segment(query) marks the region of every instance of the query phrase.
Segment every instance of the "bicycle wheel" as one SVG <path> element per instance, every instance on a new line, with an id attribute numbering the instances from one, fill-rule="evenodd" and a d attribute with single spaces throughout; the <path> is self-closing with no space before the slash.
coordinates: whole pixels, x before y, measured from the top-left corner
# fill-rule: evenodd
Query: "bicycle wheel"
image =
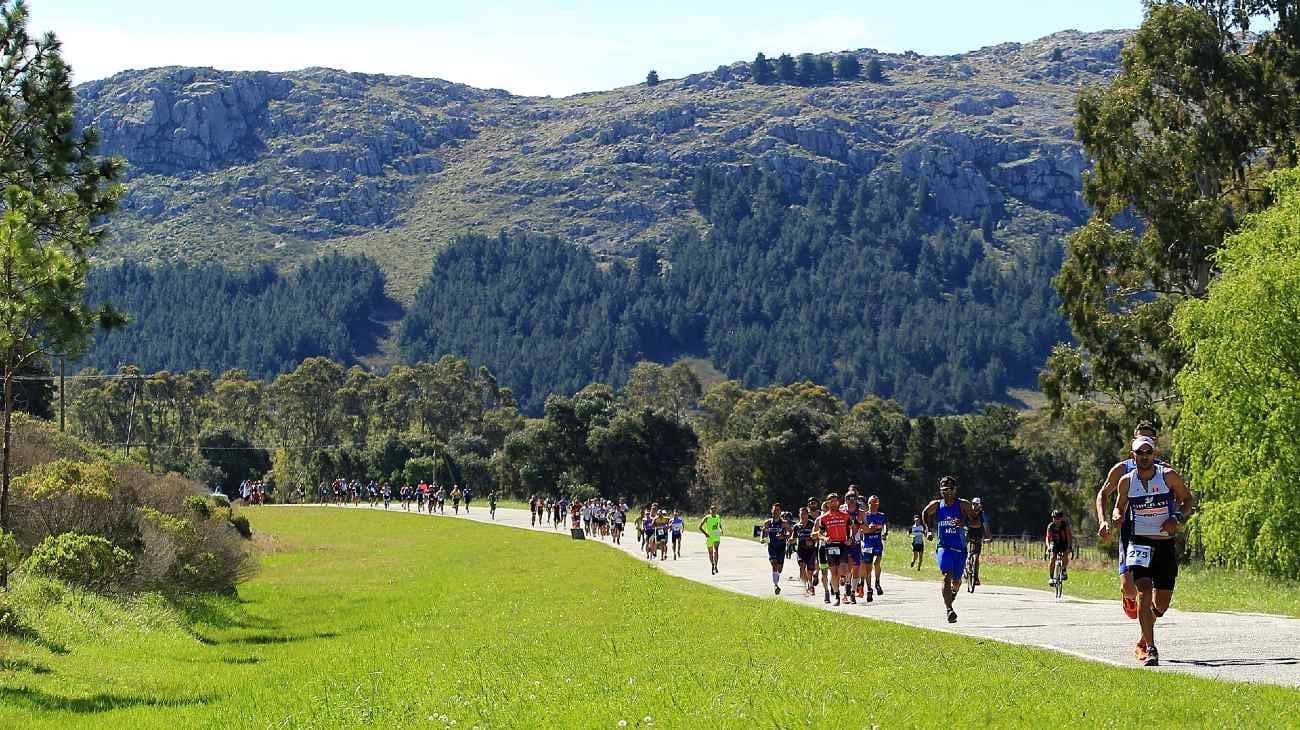
<path id="1" fill-rule="evenodd" d="M 1058 600 L 1062 598 L 1063 592 L 1063 561 L 1057 556 L 1054 560 L 1053 575 L 1055 586 L 1055 596 Z"/>
<path id="2" fill-rule="evenodd" d="M 975 555 L 969 556 L 967 561 L 965 578 L 968 592 L 972 594 L 975 590 Z"/>

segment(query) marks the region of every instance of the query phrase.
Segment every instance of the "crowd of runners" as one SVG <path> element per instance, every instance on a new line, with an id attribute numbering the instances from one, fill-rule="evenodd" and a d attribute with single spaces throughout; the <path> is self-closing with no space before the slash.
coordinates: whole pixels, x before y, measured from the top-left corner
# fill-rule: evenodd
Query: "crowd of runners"
<path id="1" fill-rule="evenodd" d="M 1126 617 L 1139 621 L 1140 631 L 1134 650 L 1137 661 L 1150 667 L 1160 663 L 1154 635 L 1156 622 L 1170 607 L 1178 569 L 1174 536 L 1196 503 L 1179 473 L 1156 457 L 1156 430 L 1144 421 L 1133 432 L 1130 458 L 1113 466 L 1096 495 L 1095 506 L 1101 539 L 1116 533 L 1122 606 Z M 797 564 L 804 596 L 835 605 L 870 603 L 886 593 L 882 580 L 882 561 L 890 528 L 879 498 L 849 485 L 842 496 L 834 491 L 821 498 L 810 498 L 794 512 L 774 503 L 757 536 L 766 547 L 774 594 L 781 594 L 785 563 L 792 557 Z M 958 497 L 958 478 L 946 475 L 938 481 L 938 496 L 914 516 L 909 531 L 912 554 L 909 568 L 922 569 L 926 542 L 935 541 L 935 559 L 941 578 L 940 594 L 948 623 L 959 620 L 954 605 L 966 576 L 969 590 L 980 584 L 979 569 L 982 546 L 991 540 L 988 515 L 979 496 L 969 500 Z M 425 482 L 392 490 L 387 483 L 340 480 L 319 485 L 320 502 L 388 507 L 395 495 L 402 510 L 446 514 L 446 502 L 451 501 L 452 514 L 469 513 L 473 493 L 469 487 L 433 485 Z M 626 499 L 574 499 L 534 494 L 527 501 L 531 526 L 581 531 L 580 535 L 621 545 L 631 510 Z M 681 511 L 652 502 L 631 517 L 640 551 L 650 560 L 680 560 L 687 521 Z M 1055 509 L 1045 531 L 1043 545 L 1049 568 L 1049 586 L 1068 579 L 1068 561 L 1076 540 L 1063 513 Z M 712 574 L 718 574 L 724 523 L 716 504 L 692 528 L 704 536 Z M 489 494 L 489 517 L 496 519 L 497 494 Z M 1058 558 L 1061 571 L 1051 572 Z"/>

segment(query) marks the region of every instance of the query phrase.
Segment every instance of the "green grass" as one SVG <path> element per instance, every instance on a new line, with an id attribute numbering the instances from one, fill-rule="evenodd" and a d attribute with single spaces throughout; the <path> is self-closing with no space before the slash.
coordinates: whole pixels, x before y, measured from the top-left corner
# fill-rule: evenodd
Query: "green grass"
<path id="1" fill-rule="evenodd" d="M 248 511 L 261 541 L 269 547 L 261 574 L 241 588 L 239 599 L 204 598 L 178 603 L 151 596 L 122 603 L 29 580 L 22 580 L 12 596 L 32 626 L 26 637 L 0 643 L 0 727 L 452 727 L 600 728 L 641 727 L 950 726 L 958 715 L 963 724 L 1029 727 L 1131 725 L 1150 715 L 1152 698 L 1178 698 L 1157 703 L 1162 726 L 1254 727 L 1298 705 L 1300 692 L 1276 687 L 1227 684 L 1179 675 L 1105 666 L 1054 653 L 936 633 L 728 593 L 674 578 L 600 545 L 482 524 L 353 510 L 289 508 Z"/>

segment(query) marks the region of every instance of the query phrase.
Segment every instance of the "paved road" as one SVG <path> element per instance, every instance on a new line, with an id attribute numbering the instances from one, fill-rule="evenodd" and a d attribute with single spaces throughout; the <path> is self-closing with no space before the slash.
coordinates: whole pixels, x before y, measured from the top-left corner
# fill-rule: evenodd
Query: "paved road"
<path id="1" fill-rule="evenodd" d="M 820 596 L 811 599 L 802 594 L 795 561 L 786 562 L 782 596 L 774 596 L 765 546 L 754 541 L 723 537 L 719 575 L 711 575 L 703 535 L 688 531 L 684 538 L 682 560 L 652 561 L 655 566 L 670 574 L 726 590 L 922 628 L 1050 649 L 1089 659 L 1134 668 L 1130 645 L 1139 637 L 1137 623 L 1124 617 L 1119 601 L 1069 599 L 1057 600 L 1052 592 L 1012 587 L 983 585 L 973 595 L 962 591 L 955 605 L 960 621 L 948 625 L 940 596 L 940 583 L 932 559 L 915 575 L 884 574 L 882 586 L 887 593 L 870 604 L 827 606 Z M 1225 680 L 1267 683 L 1300 688 L 1300 619 L 1258 614 L 1187 612 L 1172 609 L 1156 624 L 1162 665 L 1157 671 L 1174 671 Z M 498 508 L 494 524 L 569 535 L 548 526 L 531 529 L 527 510 Z M 640 560 L 646 560 L 636 543 L 635 530 L 620 548 Z M 475 506 L 472 513 L 458 518 L 489 523 L 487 506 Z"/>

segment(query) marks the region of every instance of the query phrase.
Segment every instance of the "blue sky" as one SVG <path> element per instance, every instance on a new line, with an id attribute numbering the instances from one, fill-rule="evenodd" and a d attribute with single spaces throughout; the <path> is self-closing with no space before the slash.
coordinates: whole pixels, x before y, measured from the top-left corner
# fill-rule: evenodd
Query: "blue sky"
<path id="1" fill-rule="evenodd" d="M 651 67 L 668 79 L 753 57 L 759 49 L 770 55 L 863 48 L 947 54 L 1007 41 L 1028 41 L 1065 28 L 1088 30 L 1137 27 L 1141 20 L 1140 0 L 1043 1 L 1039 2 L 931 0 L 927 2 L 806 2 L 659 0 L 650 3 L 568 1 L 474 0 L 351 0 L 228 0 L 201 2 L 174 0 L 29 0 L 33 28 L 57 32 L 78 81 L 100 78 L 125 69 L 167 65 L 199 65 L 238 70 L 289 70 L 311 66 L 327 66 L 356 71 L 438 77 L 482 87 L 504 88 L 516 93 L 558 96 L 637 83 Z"/>

